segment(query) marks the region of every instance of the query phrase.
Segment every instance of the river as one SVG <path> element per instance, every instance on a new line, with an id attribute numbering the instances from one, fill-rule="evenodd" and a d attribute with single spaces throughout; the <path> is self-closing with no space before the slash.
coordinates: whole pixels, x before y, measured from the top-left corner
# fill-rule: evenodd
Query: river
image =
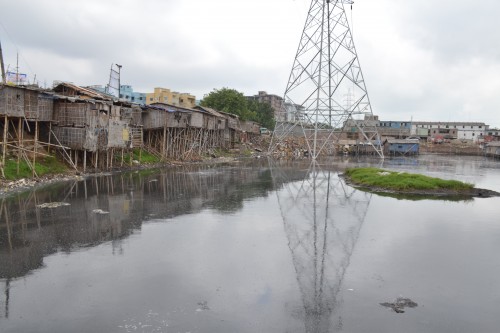
<path id="1" fill-rule="evenodd" d="M 380 160 L 373 158 L 340 158 L 320 163 L 256 160 L 236 165 L 192 166 L 89 177 L 84 180 L 53 184 L 0 199 L 0 332 L 312 332 L 498 332 L 500 295 L 500 198 L 480 198 L 461 200 L 391 196 L 368 193 L 348 186 L 339 175 L 348 166 L 374 166 L 470 182 L 481 188 L 500 191 L 500 161 L 487 158 L 422 155 L 418 157 Z M 417 306 L 394 309 L 380 303 L 394 303 L 398 299 L 410 299 Z"/>

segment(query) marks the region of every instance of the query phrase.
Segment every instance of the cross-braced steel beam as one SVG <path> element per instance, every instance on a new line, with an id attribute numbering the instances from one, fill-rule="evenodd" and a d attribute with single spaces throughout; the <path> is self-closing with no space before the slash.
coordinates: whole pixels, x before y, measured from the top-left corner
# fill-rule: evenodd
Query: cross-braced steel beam
<path id="1" fill-rule="evenodd" d="M 310 156 L 314 159 L 328 151 L 333 151 L 341 139 L 355 139 L 361 144 L 373 147 L 373 152 L 383 158 L 383 152 L 377 129 L 377 119 L 373 114 L 365 83 L 346 14 L 344 5 L 354 3 L 349 0 L 312 0 L 284 95 L 284 100 L 281 110 L 276 116 L 276 125 L 270 149 L 273 151 L 282 142 L 290 136 L 300 134 L 304 136 Z"/>

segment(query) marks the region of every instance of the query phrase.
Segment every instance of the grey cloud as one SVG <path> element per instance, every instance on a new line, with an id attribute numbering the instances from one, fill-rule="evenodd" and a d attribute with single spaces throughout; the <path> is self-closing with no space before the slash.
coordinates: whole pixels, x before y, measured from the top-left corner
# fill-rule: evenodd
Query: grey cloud
<path id="1" fill-rule="evenodd" d="M 461 62 L 473 57 L 498 60 L 500 56 L 500 44 L 497 42 L 498 38 L 497 33 L 500 29 L 500 20 L 497 19 L 500 12 L 500 3 L 496 0 L 487 0 L 479 2 L 445 0 L 441 1 L 427 1 L 407 1 L 395 3 L 394 6 L 398 6 L 401 14 L 397 19 L 402 35 L 417 42 L 423 48 L 431 51 L 436 54 L 439 60 L 444 63 Z"/>

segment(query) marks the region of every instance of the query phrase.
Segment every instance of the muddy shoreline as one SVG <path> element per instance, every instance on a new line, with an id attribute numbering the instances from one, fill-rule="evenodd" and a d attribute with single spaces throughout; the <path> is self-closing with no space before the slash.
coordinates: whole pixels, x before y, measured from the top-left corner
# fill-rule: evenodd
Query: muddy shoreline
<path id="1" fill-rule="evenodd" d="M 92 177 L 97 177 L 105 175 L 144 170 L 167 168 L 173 168 L 188 165 L 217 165 L 227 163 L 239 163 L 244 158 L 234 157 L 219 157 L 195 162 L 176 162 L 166 163 L 144 164 L 140 165 L 115 168 L 108 171 L 103 171 L 91 172 L 83 174 L 74 170 L 69 170 L 67 173 L 46 175 L 38 178 L 25 178 L 11 181 L 2 179 L 0 179 L 0 199 L 5 198 L 11 195 L 18 193 L 45 186 L 50 184 L 67 181 L 82 180 Z"/>

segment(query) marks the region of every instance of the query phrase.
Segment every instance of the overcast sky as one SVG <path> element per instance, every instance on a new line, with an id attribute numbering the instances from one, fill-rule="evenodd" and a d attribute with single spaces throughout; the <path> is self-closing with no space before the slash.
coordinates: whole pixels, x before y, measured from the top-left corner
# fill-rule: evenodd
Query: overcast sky
<path id="1" fill-rule="evenodd" d="M 281 96 L 284 92 L 302 30 L 310 0 L 183 0 L 0 0 L 0 36 L 6 65 L 12 70 L 16 64 L 16 52 L 20 54 L 20 71 L 28 74 L 31 81 L 35 74 L 41 85 L 51 86 L 54 80 L 69 81 L 81 86 L 107 83 L 111 63 L 122 64 L 122 84 L 131 84 L 137 92 L 151 92 L 155 86 L 193 94 L 200 99 L 215 88 L 230 87 L 251 96 L 261 90 Z M 353 21 L 354 39 L 374 113 L 384 120 L 447 121 L 478 121 L 500 128 L 500 0 L 474 2 L 462 0 L 357 0 L 347 14 Z"/>

